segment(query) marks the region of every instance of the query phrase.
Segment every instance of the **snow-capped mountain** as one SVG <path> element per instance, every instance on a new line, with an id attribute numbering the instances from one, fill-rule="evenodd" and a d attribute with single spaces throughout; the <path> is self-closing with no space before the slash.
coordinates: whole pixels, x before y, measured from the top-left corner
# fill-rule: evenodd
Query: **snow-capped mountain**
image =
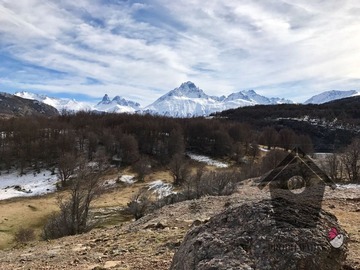
<path id="1" fill-rule="evenodd" d="M 80 102 L 73 99 L 65 98 L 57 98 L 49 97 L 45 95 L 41 95 L 24 91 L 23 92 L 19 92 L 15 93 L 16 96 L 27 99 L 34 100 L 44 103 L 51 106 L 55 108 L 60 112 L 64 110 L 69 111 L 84 111 L 91 110 L 92 106 L 89 104 L 84 102 Z"/>
<path id="2" fill-rule="evenodd" d="M 140 104 L 136 102 L 127 100 L 119 96 L 115 96 L 111 101 L 107 93 L 103 98 L 93 109 L 97 111 L 107 112 L 114 113 L 134 113 L 139 110 L 140 110 Z"/>
<path id="3" fill-rule="evenodd" d="M 175 117 L 205 116 L 215 112 L 219 112 L 225 110 L 240 107 L 261 104 L 267 104 L 292 103 L 292 101 L 278 98 L 269 98 L 259 95 L 254 90 L 242 91 L 232 94 L 227 97 L 223 96 L 219 97 L 215 96 L 210 96 L 204 93 L 204 91 L 199 88 L 193 83 L 189 81 L 185 83 L 164 95 L 144 109 L 143 112 L 163 115 Z"/>
<path id="4" fill-rule="evenodd" d="M 131 101 L 119 96 L 115 96 L 112 100 L 106 93 L 99 103 L 93 104 L 83 102 L 79 102 L 75 100 L 66 98 L 54 98 L 43 95 L 36 94 L 28 92 L 19 92 L 14 95 L 28 99 L 36 100 L 54 107 L 60 112 L 64 109 L 68 111 L 78 111 L 82 110 L 91 111 L 115 113 L 146 113 L 176 117 L 208 116 L 212 113 L 235 108 L 260 104 L 265 105 L 285 103 L 293 103 L 292 101 L 278 98 L 268 98 L 258 94 L 253 90 L 242 91 L 225 96 L 209 96 L 192 82 L 189 81 L 182 84 L 178 87 L 164 95 L 143 109 L 138 102 Z"/>
<path id="5" fill-rule="evenodd" d="M 304 104 L 320 104 L 328 102 L 339 99 L 355 96 L 360 95 L 360 93 L 355 90 L 342 91 L 340 90 L 332 90 L 330 91 L 326 91 L 317 95 L 314 96 L 304 102 Z"/>
<path id="6" fill-rule="evenodd" d="M 140 109 L 140 104 L 132 101 L 127 100 L 119 96 L 114 97 L 111 101 L 107 94 L 103 97 L 102 101 L 97 104 L 93 104 L 85 102 L 80 102 L 73 99 L 65 98 L 56 98 L 24 91 L 15 93 L 16 96 L 27 99 L 36 100 L 51 106 L 55 108 L 60 112 L 64 110 L 72 112 L 83 111 L 99 111 L 104 112 L 127 113 L 133 113 Z"/>

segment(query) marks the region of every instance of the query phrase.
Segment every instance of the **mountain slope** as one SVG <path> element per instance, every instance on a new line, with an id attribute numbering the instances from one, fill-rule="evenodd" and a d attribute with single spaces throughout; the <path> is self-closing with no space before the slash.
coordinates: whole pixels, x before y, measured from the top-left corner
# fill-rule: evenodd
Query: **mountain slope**
<path id="1" fill-rule="evenodd" d="M 243 123 L 248 123 L 260 130 L 268 126 L 272 126 L 278 131 L 286 127 L 292 129 L 298 134 L 306 134 L 310 136 L 315 146 L 315 150 L 319 152 L 332 152 L 348 145 L 354 137 L 358 137 L 360 128 L 360 96 L 354 96 L 348 98 L 336 100 L 322 104 L 296 104 L 260 105 L 240 108 L 224 111 L 215 115 L 216 116 Z"/>
<path id="2" fill-rule="evenodd" d="M 17 96 L 23 98 L 32 100 L 36 100 L 51 106 L 55 108 L 60 112 L 63 110 L 70 111 L 87 111 L 92 109 L 92 107 L 90 104 L 83 102 L 79 102 L 73 99 L 65 98 L 57 98 L 49 97 L 45 95 L 41 95 L 24 91 L 22 92 L 18 92 L 14 94 Z"/>
<path id="3" fill-rule="evenodd" d="M 332 90 L 330 91 L 326 91 L 317 95 L 314 96 L 304 102 L 304 104 L 320 104 L 328 102 L 335 100 L 341 99 L 353 96 L 359 95 L 359 93 L 357 91 L 353 90 L 344 91 L 338 90 Z"/>
<path id="4" fill-rule="evenodd" d="M 144 109 L 144 112 L 175 117 L 205 116 L 215 112 L 219 112 L 228 109 L 254 105 L 259 104 L 267 104 L 292 103 L 292 101 L 278 98 L 269 98 L 259 95 L 254 90 L 242 91 L 232 94 L 227 97 L 223 96 L 219 97 L 215 96 L 210 96 L 206 94 L 192 82 L 189 81 L 182 84 L 178 87 L 164 95 Z"/>
<path id="5" fill-rule="evenodd" d="M 48 105 L 43 103 L 36 100 L 32 100 L 26 99 L 13 95 L 6 93 L 0 93 L 0 117 L 5 117 L 5 118 L 9 117 L 20 116 L 41 116 L 39 115 L 48 116 L 53 116 L 58 114 L 58 111 L 54 108 Z"/>

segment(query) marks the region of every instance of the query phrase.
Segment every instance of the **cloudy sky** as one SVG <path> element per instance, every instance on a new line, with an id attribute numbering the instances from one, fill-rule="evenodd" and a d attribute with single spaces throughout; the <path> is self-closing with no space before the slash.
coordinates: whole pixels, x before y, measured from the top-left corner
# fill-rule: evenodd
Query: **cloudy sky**
<path id="1" fill-rule="evenodd" d="M 300 102 L 314 94 L 333 89 L 360 89 L 360 1 L 354 0 L 229 0 L 225 1 L 211 0 L 146 0 L 142 1 L 122 0 L 0 0 L 0 91 L 12 92 L 25 90 L 59 96 L 71 96 L 79 99 L 90 98 L 101 98 L 106 92 L 111 96 L 120 95 L 145 105 L 189 79 L 210 95 L 225 95 L 241 90 L 254 89 L 260 94 L 290 98 Z"/>

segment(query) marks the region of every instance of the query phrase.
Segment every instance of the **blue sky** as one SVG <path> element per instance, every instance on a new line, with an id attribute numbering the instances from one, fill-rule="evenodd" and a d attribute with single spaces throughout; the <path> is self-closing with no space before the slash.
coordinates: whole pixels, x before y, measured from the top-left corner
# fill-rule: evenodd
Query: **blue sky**
<path id="1" fill-rule="evenodd" d="M 347 90 L 352 89 L 359 90 L 360 70 L 357 65 L 360 61 L 360 2 L 355 0 L 266 0 L 231 0 L 223 1 L 179 0 L 175 1 L 161 0 L 136 1 L 132 0 L 16 0 L 0 0 L 0 90 L 5 92 L 26 91 L 80 99 L 100 99 L 106 92 L 110 96 L 120 95 L 146 105 L 186 81 L 192 81 L 209 95 L 225 95 L 242 90 L 255 89 L 258 93 L 271 97 L 276 96 L 289 98 L 299 102 L 323 91 L 335 89 Z"/>

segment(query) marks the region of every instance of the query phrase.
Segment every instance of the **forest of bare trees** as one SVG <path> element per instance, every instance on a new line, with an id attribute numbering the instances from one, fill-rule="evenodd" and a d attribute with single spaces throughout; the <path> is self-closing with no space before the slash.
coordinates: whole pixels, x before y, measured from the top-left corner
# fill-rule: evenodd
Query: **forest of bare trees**
<path id="1" fill-rule="evenodd" d="M 65 114 L 50 118 L 41 117 L 21 118 L 14 118 L 0 121 L 0 171 L 7 171 L 11 169 L 18 169 L 21 174 L 28 168 L 38 171 L 43 167 L 57 172 L 63 186 L 67 181 L 77 166 L 76 161 L 80 157 L 89 161 L 100 158 L 117 166 L 132 166 L 143 180 L 150 166 L 164 166 L 172 171 L 175 184 L 182 184 L 187 167 L 179 163 L 188 151 L 219 158 L 224 158 L 239 164 L 250 161 L 254 161 L 259 153 L 259 144 L 271 150 L 280 148 L 287 150 L 300 146 L 308 154 L 313 153 L 313 143 L 308 135 L 296 133 L 288 127 L 277 129 L 271 126 L 255 129 L 248 123 L 242 123 L 221 119 L 190 118 L 186 119 L 171 118 L 147 115 L 109 114 L 98 114 L 86 112 L 80 112 L 76 114 Z M 335 167 L 341 161 L 341 177 L 353 182 L 359 181 L 359 163 L 360 153 L 356 150 L 360 144 L 356 139 L 352 145 L 341 151 L 336 160 L 328 160 L 328 166 L 331 162 Z M 270 155 L 264 166 L 268 168 L 272 164 Z"/>

